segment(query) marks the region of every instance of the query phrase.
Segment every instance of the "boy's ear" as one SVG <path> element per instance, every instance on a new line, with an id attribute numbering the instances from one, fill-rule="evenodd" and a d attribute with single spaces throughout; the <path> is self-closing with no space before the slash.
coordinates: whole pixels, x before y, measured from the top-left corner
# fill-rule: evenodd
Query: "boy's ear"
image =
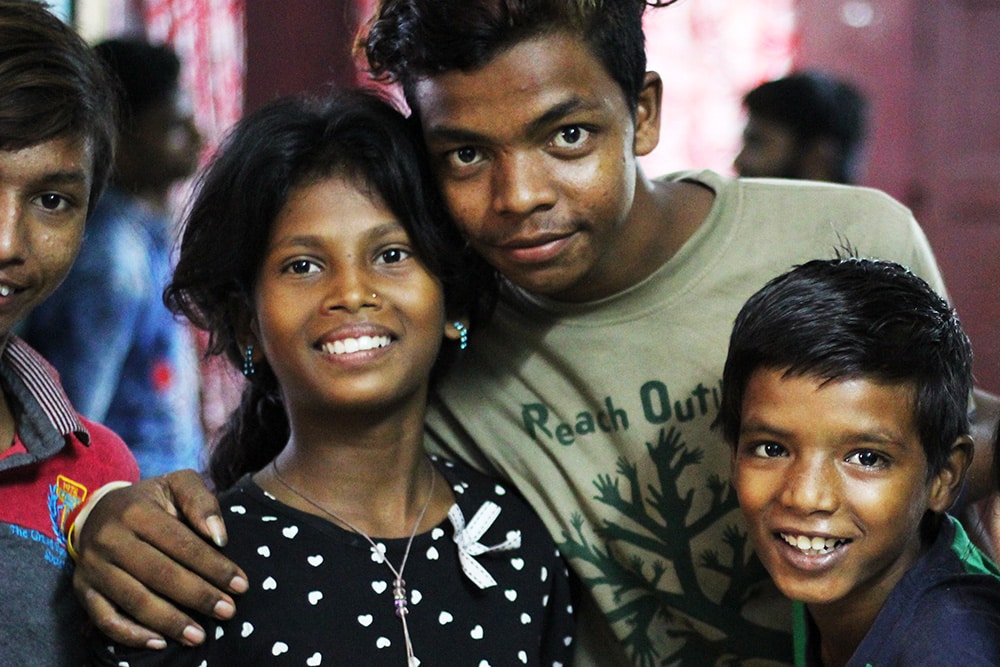
<path id="1" fill-rule="evenodd" d="M 662 80 L 656 72 L 647 72 L 639 96 L 636 111 L 634 146 L 634 155 L 641 156 L 649 154 L 658 145 L 660 129 L 660 115 L 662 96 Z"/>
<path id="2" fill-rule="evenodd" d="M 962 435 L 952 445 L 945 463 L 932 479 L 928 505 L 928 509 L 938 513 L 942 513 L 948 510 L 958 497 L 968 468 L 971 463 L 974 451 L 973 440 L 967 435 Z"/>

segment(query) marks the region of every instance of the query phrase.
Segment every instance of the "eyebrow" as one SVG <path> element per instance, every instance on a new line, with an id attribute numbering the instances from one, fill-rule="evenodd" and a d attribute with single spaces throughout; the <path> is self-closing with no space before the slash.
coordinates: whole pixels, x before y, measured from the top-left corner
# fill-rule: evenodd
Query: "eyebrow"
<path id="1" fill-rule="evenodd" d="M 88 180 L 88 174 L 82 170 L 75 169 L 73 170 L 68 170 L 51 172 L 40 175 L 35 181 L 41 185 L 72 185 L 79 184 L 86 185 Z"/>
<path id="2" fill-rule="evenodd" d="M 590 109 L 597 106 L 586 102 L 578 96 L 574 96 L 551 107 L 529 122 L 526 128 L 526 135 L 532 136 L 543 132 L 569 115 L 578 111 Z M 485 143 L 489 141 L 488 136 L 470 130 L 442 125 L 436 125 L 429 128 L 426 133 L 431 139 L 453 143 Z"/>
<path id="3" fill-rule="evenodd" d="M 848 432 L 846 437 L 839 440 L 839 444 L 849 444 L 855 446 L 863 446 L 867 444 L 874 446 L 896 446 L 906 450 L 907 446 L 906 441 L 893 434 L 882 431 L 872 430 L 859 430 Z M 746 426 L 741 426 L 738 436 L 739 438 L 750 437 L 754 438 L 769 437 L 784 439 L 792 437 L 793 433 L 765 423 L 751 422 Z"/>
<path id="4" fill-rule="evenodd" d="M 285 238 L 279 239 L 277 243 L 271 246 L 272 248 L 302 246 L 309 248 L 318 248 L 324 245 L 320 235 L 312 234 L 290 236 Z M 388 221 L 372 228 L 364 235 L 370 239 L 376 239 L 382 236 L 400 232 L 409 236 L 405 226 L 401 222 L 393 221 Z"/>
<path id="5" fill-rule="evenodd" d="M 771 426 L 767 424 L 753 421 L 749 422 L 741 419 L 741 423 L 738 435 L 740 438 L 749 436 L 762 437 L 760 436 L 775 437 L 789 437 L 790 432 Z"/>

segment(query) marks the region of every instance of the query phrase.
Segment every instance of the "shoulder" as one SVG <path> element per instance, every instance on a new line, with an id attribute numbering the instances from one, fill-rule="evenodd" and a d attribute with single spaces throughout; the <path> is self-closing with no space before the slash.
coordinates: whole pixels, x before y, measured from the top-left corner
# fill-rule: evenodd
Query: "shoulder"
<path id="1" fill-rule="evenodd" d="M 466 525 L 481 521 L 480 526 L 485 526 L 480 542 L 484 544 L 501 543 L 510 538 L 512 531 L 520 534 L 522 547 L 544 558 L 557 553 L 556 547 L 551 535 L 535 511 L 514 487 L 496 478 L 482 473 L 461 462 L 434 457 L 435 464 L 451 485 L 456 498 L 456 504 Z"/>
<path id="2" fill-rule="evenodd" d="M 271 515 L 284 507 L 275 503 L 271 503 L 261 488 L 254 483 L 250 474 L 242 476 L 234 485 L 217 494 L 217 500 L 227 522 L 252 520 L 257 522 L 262 517 Z"/>
<path id="3" fill-rule="evenodd" d="M 737 179 L 737 186 L 744 200 L 755 206 L 780 207 L 789 212 L 802 215 L 811 213 L 823 218 L 835 215 L 845 222 L 862 222 L 866 224 L 909 224 L 914 220 L 911 211 L 900 202 L 883 192 L 872 188 L 805 181 L 786 181 L 774 179 Z"/>
<path id="4" fill-rule="evenodd" d="M 846 246 L 861 255 L 891 259 L 907 265 L 933 263 L 929 246 L 922 231 L 908 208 L 885 193 L 871 188 L 807 181 L 729 178 L 709 171 L 674 174 L 667 178 L 679 178 L 702 184 L 716 192 L 714 205 L 705 222 L 703 235 L 714 240 L 714 245 L 708 244 L 719 253 L 744 255 L 759 251 L 779 260 L 785 256 L 796 263 L 804 257 L 829 256 Z"/>
<path id="5" fill-rule="evenodd" d="M 727 275 L 727 266 L 759 268 L 768 271 L 791 266 L 816 257 L 830 257 L 847 249 L 861 256 L 886 259 L 908 266 L 942 294 L 946 292 L 931 248 L 923 231 L 908 208 L 887 194 L 873 188 L 806 181 L 730 178 L 706 171 L 671 175 L 670 178 L 684 178 L 702 183 L 716 191 L 716 201 L 705 226 L 699 255 L 714 255 L 721 275 Z"/>
<path id="6" fill-rule="evenodd" d="M 1000 642 L 1000 579 L 991 574 L 954 573 L 937 579 L 915 601 L 915 618 L 919 619 L 923 616 L 930 618 L 952 618 L 958 621 L 963 619 L 973 626 L 982 622 L 992 629 Z"/>
<path id="7" fill-rule="evenodd" d="M 722 202 L 728 205 L 757 206 L 768 205 L 774 214 L 774 209 L 802 213 L 825 210 L 839 215 L 852 212 L 869 219 L 887 216 L 891 219 L 912 220 L 912 213 L 906 206 L 886 193 L 869 187 L 813 181 L 761 178 L 736 178 L 724 176 L 709 170 L 672 173 L 663 179 L 674 181 L 684 180 L 699 183 L 715 191 Z"/>
<path id="8" fill-rule="evenodd" d="M 905 660 L 900 664 L 951 665 L 961 664 L 967 667 L 1000 664 L 1000 581 L 991 575 L 969 575 L 963 574 L 942 579 L 913 601 L 912 616 L 907 628 L 900 628 L 899 637 L 907 637 L 900 649 L 912 662 Z"/>
<path id="9" fill-rule="evenodd" d="M 527 503 L 514 488 L 498 478 L 483 473 L 460 461 L 434 456 L 432 460 L 437 468 L 451 485 L 459 505 L 478 505 L 485 501 L 491 501 L 503 507 L 509 506 L 515 509 L 531 511 Z"/>
<path id="10" fill-rule="evenodd" d="M 301 529 L 311 529 L 318 525 L 327 525 L 324 520 L 292 508 L 278 501 L 253 481 L 252 473 L 247 473 L 228 488 L 216 494 L 223 518 L 229 528 L 230 547 L 241 542 L 252 543 L 263 535 L 274 536 L 290 526 L 295 526 L 292 537 L 299 535 Z M 293 544 L 296 540 L 290 540 L 289 545 Z"/>
<path id="11" fill-rule="evenodd" d="M 906 637 L 906 642 L 896 642 L 892 650 L 904 658 L 901 664 L 956 665 L 1000 665 L 1000 580 L 994 572 L 969 570 L 969 554 L 963 553 L 963 546 L 967 541 L 958 524 L 953 521 L 944 527 L 932 546 L 899 583 L 884 606 L 870 633 L 875 643 L 881 644 L 886 636 Z"/>
<path id="12" fill-rule="evenodd" d="M 123 440 L 108 427 L 80 416 L 81 421 L 87 429 L 90 436 L 90 445 L 82 449 L 88 458 L 95 462 L 91 465 L 99 465 L 109 473 L 108 481 L 124 480 L 136 482 L 139 478 L 138 466 L 131 451 Z"/>

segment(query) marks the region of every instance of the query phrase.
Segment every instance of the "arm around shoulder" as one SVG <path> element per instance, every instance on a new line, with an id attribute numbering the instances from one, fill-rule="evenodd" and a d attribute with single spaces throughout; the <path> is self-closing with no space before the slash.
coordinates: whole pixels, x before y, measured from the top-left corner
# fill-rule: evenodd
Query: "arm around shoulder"
<path id="1" fill-rule="evenodd" d="M 84 607 L 102 632 L 125 645 L 161 647 L 164 635 L 189 646 L 204 640 L 204 628 L 174 604 L 214 618 L 229 618 L 234 613 L 234 595 L 247 589 L 246 574 L 213 547 L 209 540 L 222 544 L 226 539 L 218 504 L 195 471 L 188 470 L 142 481 L 127 488 L 111 491 L 93 505 L 85 524 L 76 528 L 79 555 L 73 585 Z M 178 517 L 185 517 L 193 528 Z"/>

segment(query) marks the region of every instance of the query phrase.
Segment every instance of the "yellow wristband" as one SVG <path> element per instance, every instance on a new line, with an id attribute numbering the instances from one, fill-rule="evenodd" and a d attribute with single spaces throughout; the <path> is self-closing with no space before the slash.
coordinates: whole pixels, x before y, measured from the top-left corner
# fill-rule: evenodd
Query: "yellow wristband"
<path id="1" fill-rule="evenodd" d="M 79 555 L 73 544 L 73 539 L 75 535 L 76 522 L 70 525 L 70 526 L 67 532 L 66 546 L 68 554 L 72 558 L 74 562 L 79 559 Z"/>
<path id="2" fill-rule="evenodd" d="M 79 555 L 74 543 L 74 539 L 82 529 L 85 521 L 96 504 L 99 500 L 112 491 L 130 486 L 132 482 L 124 481 L 111 481 L 102 486 L 84 501 L 84 505 L 77 513 L 71 524 L 67 530 L 67 552 L 74 561 L 78 561 Z"/>

